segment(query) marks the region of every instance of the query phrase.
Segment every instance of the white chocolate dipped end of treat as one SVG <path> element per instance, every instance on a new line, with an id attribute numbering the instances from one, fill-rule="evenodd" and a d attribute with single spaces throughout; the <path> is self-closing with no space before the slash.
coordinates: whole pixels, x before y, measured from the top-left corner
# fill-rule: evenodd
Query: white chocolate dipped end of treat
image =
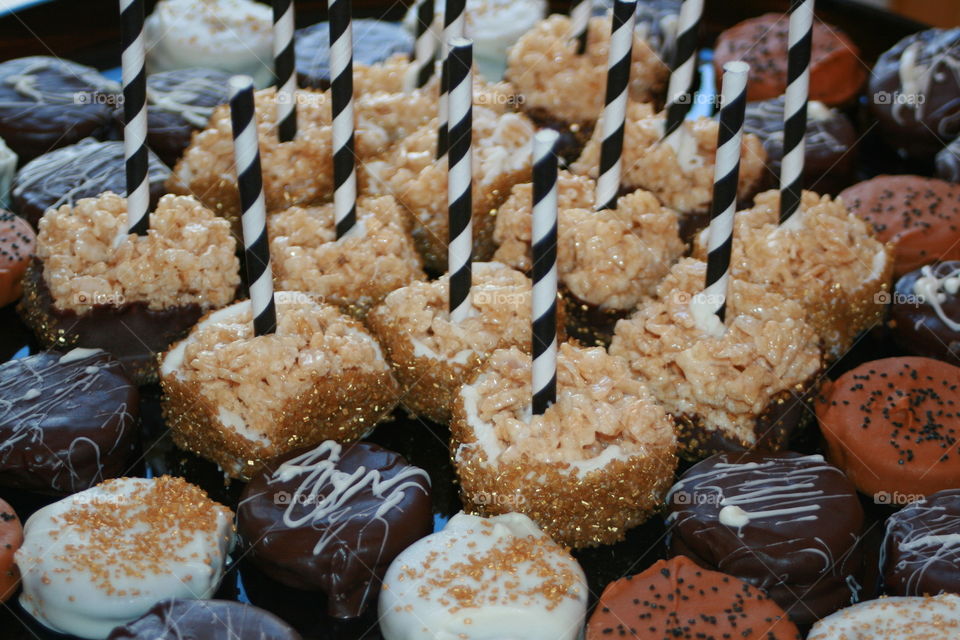
<path id="1" fill-rule="evenodd" d="M 643 383 L 634 378 L 623 360 L 608 355 L 602 348 L 581 348 L 565 343 L 560 348 L 557 367 L 557 401 L 541 416 L 531 416 L 531 357 L 515 348 L 495 351 L 473 380 L 460 388 L 451 425 L 451 445 L 465 505 L 484 513 L 502 513 L 513 510 L 526 513 L 557 541 L 575 547 L 612 543 L 623 538 L 625 530 L 644 521 L 660 503 L 671 482 L 677 462 L 673 422 Z"/>
<path id="2" fill-rule="evenodd" d="M 258 87 L 267 86 L 273 79 L 273 50 L 272 17 L 269 7 L 251 0 L 161 0 L 144 23 L 147 55 L 146 64 L 149 73 L 196 67 L 211 66 L 227 72 L 247 74 L 253 77 Z"/>
<path id="3" fill-rule="evenodd" d="M 24 527 L 24 543 L 15 556 L 22 575 L 23 592 L 19 599 L 24 609 L 45 626 L 60 632 L 93 639 L 104 639 L 113 628 L 142 616 L 157 602 L 171 598 L 204 599 L 212 597 L 221 580 L 229 552 L 233 545 L 233 514 L 230 509 L 209 499 L 203 491 L 179 478 L 164 476 L 152 479 L 132 478 L 113 479 L 44 507 L 31 516 Z"/>
<path id="4" fill-rule="evenodd" d="M 800 209 L 786 226 L 779 225 L 779 190 L 770 190 L 757 195 L 754 207 L 736 213 L 731 269 L 735 277 L 765 285 L 800 303 L 806 313 L 807 319 L 822 339 L 825 355 L 832 359 L 844 355 L 858 333 L 880 322 L 886 307 L 885 293 L 890 288 L 893 260 L 890 249 L 875 238 L 871 225 L 847 210 L 842 201 L 808 191 L 803 191 Z M 705 257 L 706 233 L 702 233 L 696 238 L 694 256 Z"/>
<path id="5" fill-rule="evenodd" d="M 631 311 L 642 298 L 652 295 L 657 284 L 686 248 L 679 236 L 679 217 L 676 212 L 663 206 L 651 192 L 638 190 L 619 198 L 616 209 L 596 212 L 592 209 L 595 184 L 592 179 L 563 172 L 558 176 L 558 278 L 560 283 L 579 300 L 604 310 Z M 501 243 L 494 256 L 517 269 L 528 270 L 533 267 L 530 245 L 532 217 L 532 184 L 514 186 L 509 198 L 497 212 L 494 239 Z"/>
<path id="6" fill-rule="evenodd" d="M 314 302 L 306 293 L 277 291 L 275 298 L 278 324 L 275 333 L 254 337 L 250 301 L 239 302 L 203 317 L 187 338 L 174 345 L 164 356 L 159 369 L 164 390 L 164 413 L 176 443 L 218 463 L 230 477 L 246 477 L 255 472 L 262 461 L 298 447 L 330 439 L 342 442 L 357 439 L 372 430 L 378 421 L 388 416 L 397 400 L 397 386 L 378 344 L 360 323 L 342 314 L 335 306 Z"/>
<path id="7" fill-rule="evenodd" d="M 706 264 L 688 257 L 676 264 L 657 288 L 657 298 L 642 305 L 634 315 L 617 323 L 609 353 L 627 360 L 634 375 L 646 382 L 659 402 L 681 423 L 693 423 L 707 433 L 720 431 L 724 438 L 748 446 L 755 444 L 757 420 L 780 394 L 800 394 L 822 366 L 815 330 L 805 321 L 802 306 L 765 286 L 731 278 L 726 303 L 725 331 L 719 336 L 699 324 L 691 308 L 691 300 L 704 289 Z M 680 447 L 689 449 L 695 444 L 681 439 Z"/>
<path id="8" fill-rule="evenodd" d="M 960 596 L 953 594 L 943 594 L 933 597 L 885 597 L 860 603 L 843 609 L 815 623 L 807 640 L 875 640 L 880 639 L 913 640 L 949 640 L 960 636 Z"/>
<path id="9" fill-rule="evenodd" d="M 451 518 L 443 530 L 420 540 L 402 552 L 391 564 L 385 576 L 379 602 L 380 628 L 386 640 L 574 640 L 580 637 L 587 605 L 588 589 L 584 573 L 574 558 L 546 535 L 526 516 L 515 513 L 486 518 L 460 513 Z"/>
<path id="10" fill-rule="evenodd" d="M 571 26 L 569 16 L 551 15 L 528 31 L 509 51 L 505 78 L 512 83 L 523 98 L 524 110 L 541 112 L 548 117 L 572 124 L 591 124 L 599 118 L 603 108 L 609 51 L 610 17 L 593 17 L 589 25 L 587 53 L 577 54 L 577 42 L 570 38 Z M 634 37 L 629 92 L 630 102 L 644 103 L 652 101 L 665 90 L 669 71 L 667 66 L 650 47 L 638 32 Z"/>
<path id="11" fill-rule="evenodd" d="M 678 154 L 670 144 L 661 144 L 665 117 L 663 113 L 655 113 L 649 104 L 631 103 L 627 108 L 624 137 L 621 184 L 628 189 L 643 188 L 653 192 L 664 205 L 684 213 L 706 213 L 713 198 L 714 163 L 719 125 L 715 119 L 701 117 L 695 120 L 684 121 L 683 126 L 688 134 L 689 146 L 681 146 Z M 759 186 L 765 169 L 766 153 L 758 137 L 746 133 L 743 137 L 738 189 L 738 195 L 742 200 L 753 194 Z M 574 173 L 597 177 L 603 127 L 597 126 L 579 158 L 571 167 Z"/>
<path id="12" fill-rule="evenodd" d="M 422 262 L 407 228 L 407 219 L 392 197 L 362 198 L 357 203 L 357 224 L 354 232 L 341 239 L 336 238 L 333 204 L 307 208 L 295 207 L 269 216 L 268 224 L 275 285 L 276 290 L 301 291 L 315 295 L 318 299 L 337 305 L 351 315 L 361 318 L 389 292 L 416 281 L 426 280 Z"/>
<path id="13" fill-rule="evenodd" d="M 234 298 L 239 281 L 239 265 L 229 225 L 191 197 L 163 196 L 149 218 L 149 231 L 145 236 L 129 235 L 116 249 L 113 242 L 127 223 L 127 199 L 107 191 L 98 197 L 79 200 L 74 206 L 66 205 L 47 211 L 39 222 L 37 257 L 43 262 L 43 276 L 57 309 L 85 313 L 95 304 L 118 305 L 143 301 L 151 309 L 160 310 L 196 303 L 205 309 L 223 307 Z"/>

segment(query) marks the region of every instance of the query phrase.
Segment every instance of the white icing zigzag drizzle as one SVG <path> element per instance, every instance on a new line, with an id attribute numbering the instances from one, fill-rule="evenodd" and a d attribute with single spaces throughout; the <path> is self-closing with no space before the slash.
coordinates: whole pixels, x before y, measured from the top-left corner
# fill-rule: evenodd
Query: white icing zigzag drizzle
<path id="1" fill-rule="evenodd" d="M 900 559 L 895 569 L 903 572 L 909 564 L 913 566 L 905 585 L 907 594 L 919 594 L 919 584 L 925 574 L 934 564 L 960 566 L 960 514 L 948 512 L 944 506 L 931 506 L 928 498 L 913 503 L 908 507 L 911 520 L 919 520 L 922 526 L 902 527 L 898 528 L 898 533 L 905 533 L 904 537 L 897 542 Z M 881 550 L 880 567 L 885 567 L 887 550 L 896 514 L 887 527 Z"/>
<path id="2" fill-rule="evenodd" d="M 942 305 L 947 299 L 947 295 L 955 295 L 960 289 L 960 267 L 955 267 L 944 275 L 937 275 L 931 266 L 927 265 L 921 268 L 922 276 L 915 281 L 913 288 L 914 294 L 918 297 L 920 302 L 928 304 L 932 307 L 941 321 L 953 331 L 960 331 L 960 324 L 946 315 Z"/>

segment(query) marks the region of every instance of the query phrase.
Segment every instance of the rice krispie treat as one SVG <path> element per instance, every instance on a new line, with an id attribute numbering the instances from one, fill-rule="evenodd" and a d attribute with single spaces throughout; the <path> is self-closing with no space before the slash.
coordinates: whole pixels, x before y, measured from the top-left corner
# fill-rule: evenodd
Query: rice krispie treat
<path id="1" fill-rule="evenodd" d="M 679 236 L 677 212 L 665 207 L 648 191 L 638 190 L 618 198 L 617 209 L 593 211 L 595 183 L 592 179 L 561 171 L 558 177 L 558 279 L 567 313 L 567 332 L 587 344 L 609 344 L 615 322 L 632 312 L 641 299 L 652 295 L 657 284 L 684 251 L 685 246 Z M 497 212 L 493 239 L 500 244 L 493 258 L 526 273 L 531 269 L 532 184 L 526 183 L 513 187 L 510 196 Z"/>
<path id="2" fill-rule="evenodd" d="M 608 355 L 602 348 L 582 348 L 563 343 L 557 358 L 557 401 L 541 415 L 531 416 L 531 357 L 515 348 L 496 350 L 474 378 L 458 390 L 451 427 L 451 447 L 465 508 L 489 515 L 518 511 L 527 515 L 557 541 L 576 548 L 622 541 L 626 530 L 645 521 L 660 504 L 670 486 L 677 463 L 674 423 L 644 384 L 634 377 L 624 360 Z"/>
<path id="3" fill-rule="evenodd" d="M 657 288 L 657 298 L 643 304 L 633 316 L 617 323 L 609 353 L 626 359 L 634 375 L 649 385 L 656 398 L 676 420 L 681 455 L 695 459 L 716 451 L 755 447 L 776 450 L 783 446 L 804 415 L 822 367 L 815 329 L 805 321 L 801 305 L 768 287 L 732 278 L 726 304 L 725 329 L 714 314 L 704 317 L 691 302 L 704 288 L 706 264 L 688 257 L 675 265 Z"/>
<path id="4" fill-rule="evenodd" d="M 349 441 L 361 438 L 392 412 L 399 394 L 397 385 L 376 341 L 358 322 L 342 314 L 333 305 L 319 304 L 296 292 L 275 293 L 277 321 L 276 333 L 254 337 L 250 301 L 241 301 L 204 317 L 185 339 L 173 346 L 163 357 L 160 368 L 164 415 L 176 445 L 216 462 L 229 477 L 249 479 L 266 460 L 299 448 L 326 440 Z"/>
<path id="5" fill-rule="evenodd" d="M 434 120 L 401 142 L 393 152 L 385 155 L 380 162 L 366 167 L 365 173 L 372 193 L 392 193 L 412 219 L 414 239 L 428 270 L 443 272 L 447 264 L 448 219 L 446 158 L 438 162 L 434 161 L 438 123 Z M 473 214 L 474 258 L 481 261 L 490 259 L 494 250 L 492 237 L 496 210 L 507 197 L 513 185 L 530 179 L 530 142 L 535 129 L 531 121 L 522 114 L 502 111 L 475 104 L 473 111 Z"/>
<path id="6" fill-rule="evenodd" d="M 894 262 L 889 247 L 876 239 L 870 225 L 846 209 L 842 201 L 808 191 L 803 191 L 800 208 L 794 216 L 799 225 L 781 228 L 778 223 L 780 191 L 772 190 L 757 195 L 753 208 L 736 212 L 731 271 L 735 277 L 766 286 L 799 303 L 809 323 L 819 335 L 825 357 L 832 360 L 844 355 L 860 332 L 880 322 L 884 315 Z M 706 231 L 696 237 L 694 256 L 705 257 Z"/>
<path id="7" fill-rule="evenodd" d="M 383 347 L 403 390 L 402 403 L 407 410 L 440 423 L 447 423 L 458 388 L 497 348 L 514 346 L 529 351 L 531 342 L 531 281 L 521 273 L 499 263 L 474 263 L 471 293 L 472 313 L 460 324 L 451 322 L 448 311 L 449 287 L 448 275 L 430 282 L 416 282 L 388 294 L 382 303 L 368 314 L 366 322 Z M 558 318 L 558 327 L 563 328 L 562 312 Z"/>
<path id="8" fill-rule="evenodd" d="M 420 257 L 409 234 L 407 218 L 390 195 L 372 198 L 359 198 L 357 205 L 357 224 L 352 234 L 338 240 L 336 236 L 333 205 L 328 204 L 311 207 L 294 207 L 269 216 L 268 225 L 275 289 L 280 290 L 305 292 L 338 306 L 346 313 L 362 320 L 370 308 L 380 302 L 387 293 L 412 282 L 426 279 Z"/>
<path id="9" fill-rule="evenodd" d="M 127 200 L 109 191 L 96 198 L 86 198 L 48 211 L 40 220 L 36 254 L 23 279 L 24 294 L 18 309 L 25 323 L 33 330 L 44 348 L 63 350 L 80 347 L 104 349 L 121 361 L 128 374 L 140 384 L 156 381 L 157 354 L 167 349 L 172 342 L 181 338 L 204 312 L 226 305 L 234 299 L 240 280 L 234 240 L 228 223 L 190 197 L 164 195 L 149 216 L 149 231 L 145 236 L 129 235 L 116 248 L 113 243 L 121 230 L 126 228 Z"/>
<path id="10" fill-rule="evenodd" d="M 642 188 L 653 192 L 663 204 L 683 214 L 681 221 L 682 237 L 689 238 L 695 230 L 706 225 L 713 192 L 714 167 L 719 125 L 716 120 L 703 117 L 682 123 L 692 144 L 682 146 L 679 155 L 670 144 L 660 144 L 666 117 L 662 112 L 656 113 L 649 104 L 631 103 L 627 108 L 623 146 L 621 187 L 626 191 Z M 766 154 L 758 137 L 746 133 L 743 137 L 738 189 L 738 199 L 748 200 L 759 188 L 764 175 Z M 570 167 L 574 173 L 597 177 L 601 143 L 601 127 L 597 127 L 580 156 Z"/>
<path id="11" fill-rule="evenodd" d="M 561 155 L 572 160 L 587 140 L 603 109 L 607 72 L 611 24 L 609 17 L 593 17 L 589 23 L 587 52 L 578 55 L 576 41 L 570 38 L 571 25 L 569 16 L 551 15 L 521 37 L 509 51 L 505 78 L 515 86 L 522 99 L 522 109 L 539 125 L 554 128 L 561 132 Z M 666 90 L 669 68 L 637 31 L 634 36 L 630 74 L 629 101 L 638 103 L 659 102 Z"/>

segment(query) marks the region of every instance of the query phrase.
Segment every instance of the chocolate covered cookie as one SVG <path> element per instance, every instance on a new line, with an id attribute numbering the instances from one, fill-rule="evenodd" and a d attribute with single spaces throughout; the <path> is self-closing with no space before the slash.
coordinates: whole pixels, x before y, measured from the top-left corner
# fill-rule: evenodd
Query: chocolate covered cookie
<path id="1" fill-rule="evenodd" d="M 956 569 L 960 563 L 960 488 L 941 491 L 911 503 L 887 519 L 881 564 L 886 590 L 894 595 L 909 596 L 935 595 L 942 592 L 960 593 L 960 572 Z"/>
<path id="2" fill-rule="evenodd" d="M 903 276 L 897 281 L 889 309 L 889 325 L 894 339 L 899 347 L 909 354 L 937 359 L 960 366 L 960 295 L 960 261 L 952 260 L 924 266 Z"/>
<path id="3" fill-rule="evenodd" d="M 301 636 L 287 624 L 272 614 L 256 607 L 238 602 L 222 600 L 195 600 L 173 599 L 159 602 L 145 614 L 136 620 L 113 630 L 106 640 L 300 640 Z"/>
<path id="4" fill-rule="evenodd" d="M 413 37 L 399 24 L 381 20 L 365 19 L 356 19 L 352 21 L 353 53 L 353 63 L 363 65 L 372 65 L 383 61 L 396 54 L 411 54 L 413 50 Z M 296 64 L 299 86 L 320 89 L 328 89 L 330 82 L 329 22 L 321 22 L 310 26 L 297 30 L 295 44 Z"/>

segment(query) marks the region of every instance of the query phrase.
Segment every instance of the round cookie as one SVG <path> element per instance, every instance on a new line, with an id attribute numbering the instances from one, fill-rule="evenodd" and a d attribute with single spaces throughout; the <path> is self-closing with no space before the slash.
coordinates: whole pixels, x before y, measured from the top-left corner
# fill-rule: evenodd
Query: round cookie
<path id="1" fill-rule="evenodd" d="M 138 430 L 139 400 L 138 390 L 123 373 L 121 364 L 104 351 L 93 349 L 75 349 L 67 353 L 45 352 L 0 364 L 0 473 L 0 486 L 54 494 L 67 494 L 87 489 L 106 478 L 117 477 L 129 471 L 139 438 Z"/>
<path id="2" fill-rule="evenodd" d="M 957 294 L 960 289 L 960 261 L 953 260 L 924 266 L 901 277 L 896 283 L 889 309 L 889 324 L 892 336 L 899 347 L 909 354 L 939 359 L 960 366 L 960 298 Z"/>
<path id="3" fill-rule="evenodd" d="M 797 625 L 807 625 L 858 599 L 859 585 L 863 580 L 863 554 L 858 541 L 865 517 L 854 487 L 840 470 L 826 463 L 822 456 L 792 453 L 767 454 L 749 453 L 719 453 L 691 467 L 673 486 L 667 496 L 671 552 L 686 555 L 702 567 L 726 573 L 762 589 L 785 610 Z"/>
<path id="4" fill-rule="evenodd" d="M 36 241 L 36 235 L 26 220 L 0 208 L 0 308 L 17 300 L 22 292 L 21 281 L 29 265 L 35 249 Z"/>
<path id="5" fill-rule="evenodd" d="M 218 600 L 196 600 L 173 599 L 159 602 L 140 618 L 113 630 L 106 640 L 301 640 L 301 636 L 285 622 L 268 612 L 253 606 L 234 601 Z"/>
<path id="6" fill-rule="evenodd" d="M 849 118 L 840 111 L 829 107 L 818 101 L 809 101 L 807 109 L 807 126 L 805 138 L 803 183 L 806 188 L 819 193 L 836 193 L 851 182 L 856 154 L 851 151 L 857 140 L 856 131 Z M 772 188 L 778 187 L 783 153 L 784 131 L 784 99 L 782 95 L 771 99 L 747 103 L 745 110 L 744 132 L 754 134 L 762 141 L 766 154 L 767 184 Z"/>
<path id="7" fill-rule="evenodd" d="M 238 507 L 238 533 L 250 546 L 249 557 L 258 568 L 281 583 L 299 589 L 324 591 L 329 615 L 340 618 L 356 618 L 378 595 L 380 582 L 391 561 L 405 548 L 432 531 L 430 480 L 426 472 L 407 463 L 401 455 L 366 442 L 342 446 L 331 440 L 309 449 L 301 449 L 272 461 L 246 485 Z"/>
<path id="8" fill-rule="evenodd" d="M 12 187 L 12 206 L 15 212 L 26 219 L 36 230 L 45 211 L 65 204 L 74 205 L 79 199 L 96 197 L 108 190 L 121 195 L 126 192 L 124 151 L 122 142 L 116 141 L 99 142 L 88 138 L 77 143 L 50 152 L 23 165 L 17 174 Z M 148 154 L 148 179 L 150 194 L 150 210 L 155 209 L 159 198 L 166 193 L 165 183 L 171 172 L 152 152 Z"/>
<path id="9" fill-rule="evenodd" d="M 399 24 L 382 20 L 364 19 L 356 19 L 352 21 L 353 53 L 353 64 L 371 65 L 384 61 L 394 55 L 399 54 L 410 55 L 413 51 L 413 37 Z M 322 22 L 297 30 L 295 42 L 296 67 L 300 87 L 327 89 L 330 84 L 329 36 L 329 23 Z"/>
<path id="10" fill-rule="evenodd" d="M 655 563 L 642 573 L 614 581 L 605 588 L 587 626 L 586 640 L 601 640 L 612 637 L 675 638 L 740 638 L 744 640 L 800 640 L 801 636 L 784 611 L 762 591 L 734 577 L 701 568 L 683 555 Z"/>
<path id="11" fill-rule="evenodd" d="M 960 260 L 960 186 L 940 180 L 910 175 L 882 175 L 856 184 L 839 193 L 839 197 L 851 211 L 872 224 L 880 241 L 894 243 L 894 277 L 897 278 L 926 264 L 937 261 Z"/>
<path id="12" fill-rule="evenodd" d="M 879 57 L 871 73 L 867 96 L 870 111 L 876 119 L 884 141 L 911 158 L 926 160 L 960 132 L 960 28 L 947 29 L 931 29 L 908 35 Z"/>
<path id="13" fill-rule="evenodd" d="M 15 592 L 20 582 L 20 573 L 14 561 L 15 554 L 22 544 L 23 540 L 23 531 L 21 523 L 17 515 L 7 502 L 0 498 L 0 603 L 6 602 Z"/>
<path id="14" fill-rule="evenodd" d="M 945 594 L 934 597 L 896 597 L 882 598 L 861 603 L 842 610 L 817 622 L 806 640 L 950 640 L 960 637 L 960 596 Z"/>
<path id="15" fill-rule="evenodd" d="M 828 458 L 845 472 L 858 489 L 878 502 L 899 502 L 899 496 L 921 496 L 957 486 L 960 475 L 960 454 L 955 447 L 960 434 L 960 367 L 932 359 L 919 357 L 896 357 L 867 362 L 824 385 L 816 405 L 816 413 L 826 445 Z"/>
<path id="16" fill-rule="evenodd" d="M 93 68 L 57 58 L 42 56 L 33 56 L 0 62 L 0 135 L 24 163 L 53 149 L 74 143 L 88 136 L 101 137 L 108 135 L 112 127 L 112 114 L 118 99 L 119 86 L 106 78 Z"/>
<path id="17" fill-rule="evenodd" d="M 882 552 L 881 566 L 886 590 L 892 594 L 902 596 L 935 595 L 942 592 L 960 593 L 960 572 L 956 569 L 960 563 L 960 487 L 941 491 L 911 503 L 888 518 Z"/>
<path id="18" fill-rule="evenodd" d="M 784 94 L 787 80 L 787 50 L 789 21 L 784 13 L 769 13 L 739 23 L 722 32 L 716 41 L 713 60 L 719 85 L 724 63 L 741 59 L 750 65 L 747 99 L 751 101 L 771 99 Z M 809 98 L 833 106 L 846 105 L 858 94 L 867 74 L 867 69 L 859 59 L 859 49 L 842 30 L 814 19 L 810 65 Z"/>

